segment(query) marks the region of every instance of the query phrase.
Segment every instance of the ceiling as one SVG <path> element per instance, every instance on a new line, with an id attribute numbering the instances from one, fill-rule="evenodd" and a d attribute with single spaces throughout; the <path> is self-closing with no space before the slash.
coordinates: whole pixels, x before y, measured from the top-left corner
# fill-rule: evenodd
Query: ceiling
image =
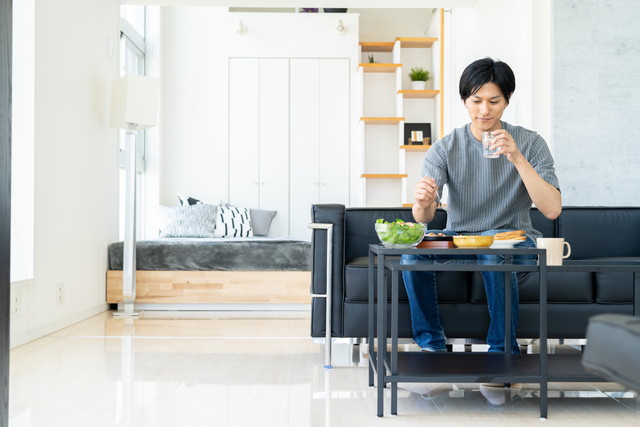
<path id="1" fill-rule="evenodd" d="M 331 7 L 372 8 L 434 8 L 473 7 L 477 2 L 477 0 L 306 0 L 302 2 L 299 0 L 120 0 L 120 4 L 138 4 L 172 6 L 199 6 L 232 7 L 271 8 L 275 7 L 282 8 L 297 8 L 302 6 L 307 7 Z"/>

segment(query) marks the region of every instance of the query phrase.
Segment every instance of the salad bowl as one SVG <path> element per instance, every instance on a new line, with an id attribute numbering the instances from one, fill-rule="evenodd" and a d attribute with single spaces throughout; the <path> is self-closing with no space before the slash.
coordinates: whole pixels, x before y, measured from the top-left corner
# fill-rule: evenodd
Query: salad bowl
<path id="1" fill-rule="evenodd" d="M 379 239 L 383 246 L 390 248 L 409 248 L 414 247 L 421 242 L 425 234 L 426 226 L 420 223 L 406 222 L 402 220 L 397 220 L 390 222 L 378 219 L 375 224 L 375 229 Z"/>

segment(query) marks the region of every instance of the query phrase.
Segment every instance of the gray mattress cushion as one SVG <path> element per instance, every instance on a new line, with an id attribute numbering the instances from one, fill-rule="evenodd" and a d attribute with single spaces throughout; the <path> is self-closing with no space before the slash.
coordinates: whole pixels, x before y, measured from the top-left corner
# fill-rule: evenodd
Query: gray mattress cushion
<path id="1" fill-rule="evenodd" d="M 172 238 L 138 241 L 136 247 L 136 270 L 190 271 L 231 270 L 266 271 L 309 271 L 311 267 L 311 243 L 307 241 L 261 237 L 251 238 Z M 108 269 L 113 270 L 122 270 L 123 241 L 108 245 Z"/>

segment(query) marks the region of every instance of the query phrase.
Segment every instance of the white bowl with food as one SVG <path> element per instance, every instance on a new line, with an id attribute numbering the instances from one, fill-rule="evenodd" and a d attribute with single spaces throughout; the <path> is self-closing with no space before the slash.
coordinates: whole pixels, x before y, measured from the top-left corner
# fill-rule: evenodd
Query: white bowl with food
<path id="1" fill-rule="evenodd" d="M 422 241 L 426 228 L 425 224 L 419 223 L 407 222 L 400 220 L 389 222 L 379 219 L 375 224 L 375 230 L 383 246 L 390 248 L 410 248 L 415 246 Z"/>

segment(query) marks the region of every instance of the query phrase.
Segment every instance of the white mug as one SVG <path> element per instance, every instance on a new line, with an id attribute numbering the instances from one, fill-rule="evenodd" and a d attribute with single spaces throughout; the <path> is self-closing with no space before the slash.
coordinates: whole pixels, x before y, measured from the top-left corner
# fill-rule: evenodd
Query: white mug
<path id="1" fill-rule="evenodd" d="M 563 265 L 563 259 L 568 258 L 571 254 L 571 248 L 568 242 L 565 242 L 563 238 L 537 238 L 536 244 L 537 248 L 542 248 L 546 249 L 547 255 L 547 265 Z M 565 246 L 568 252 L 564 255 L 564 250 Z"/>

